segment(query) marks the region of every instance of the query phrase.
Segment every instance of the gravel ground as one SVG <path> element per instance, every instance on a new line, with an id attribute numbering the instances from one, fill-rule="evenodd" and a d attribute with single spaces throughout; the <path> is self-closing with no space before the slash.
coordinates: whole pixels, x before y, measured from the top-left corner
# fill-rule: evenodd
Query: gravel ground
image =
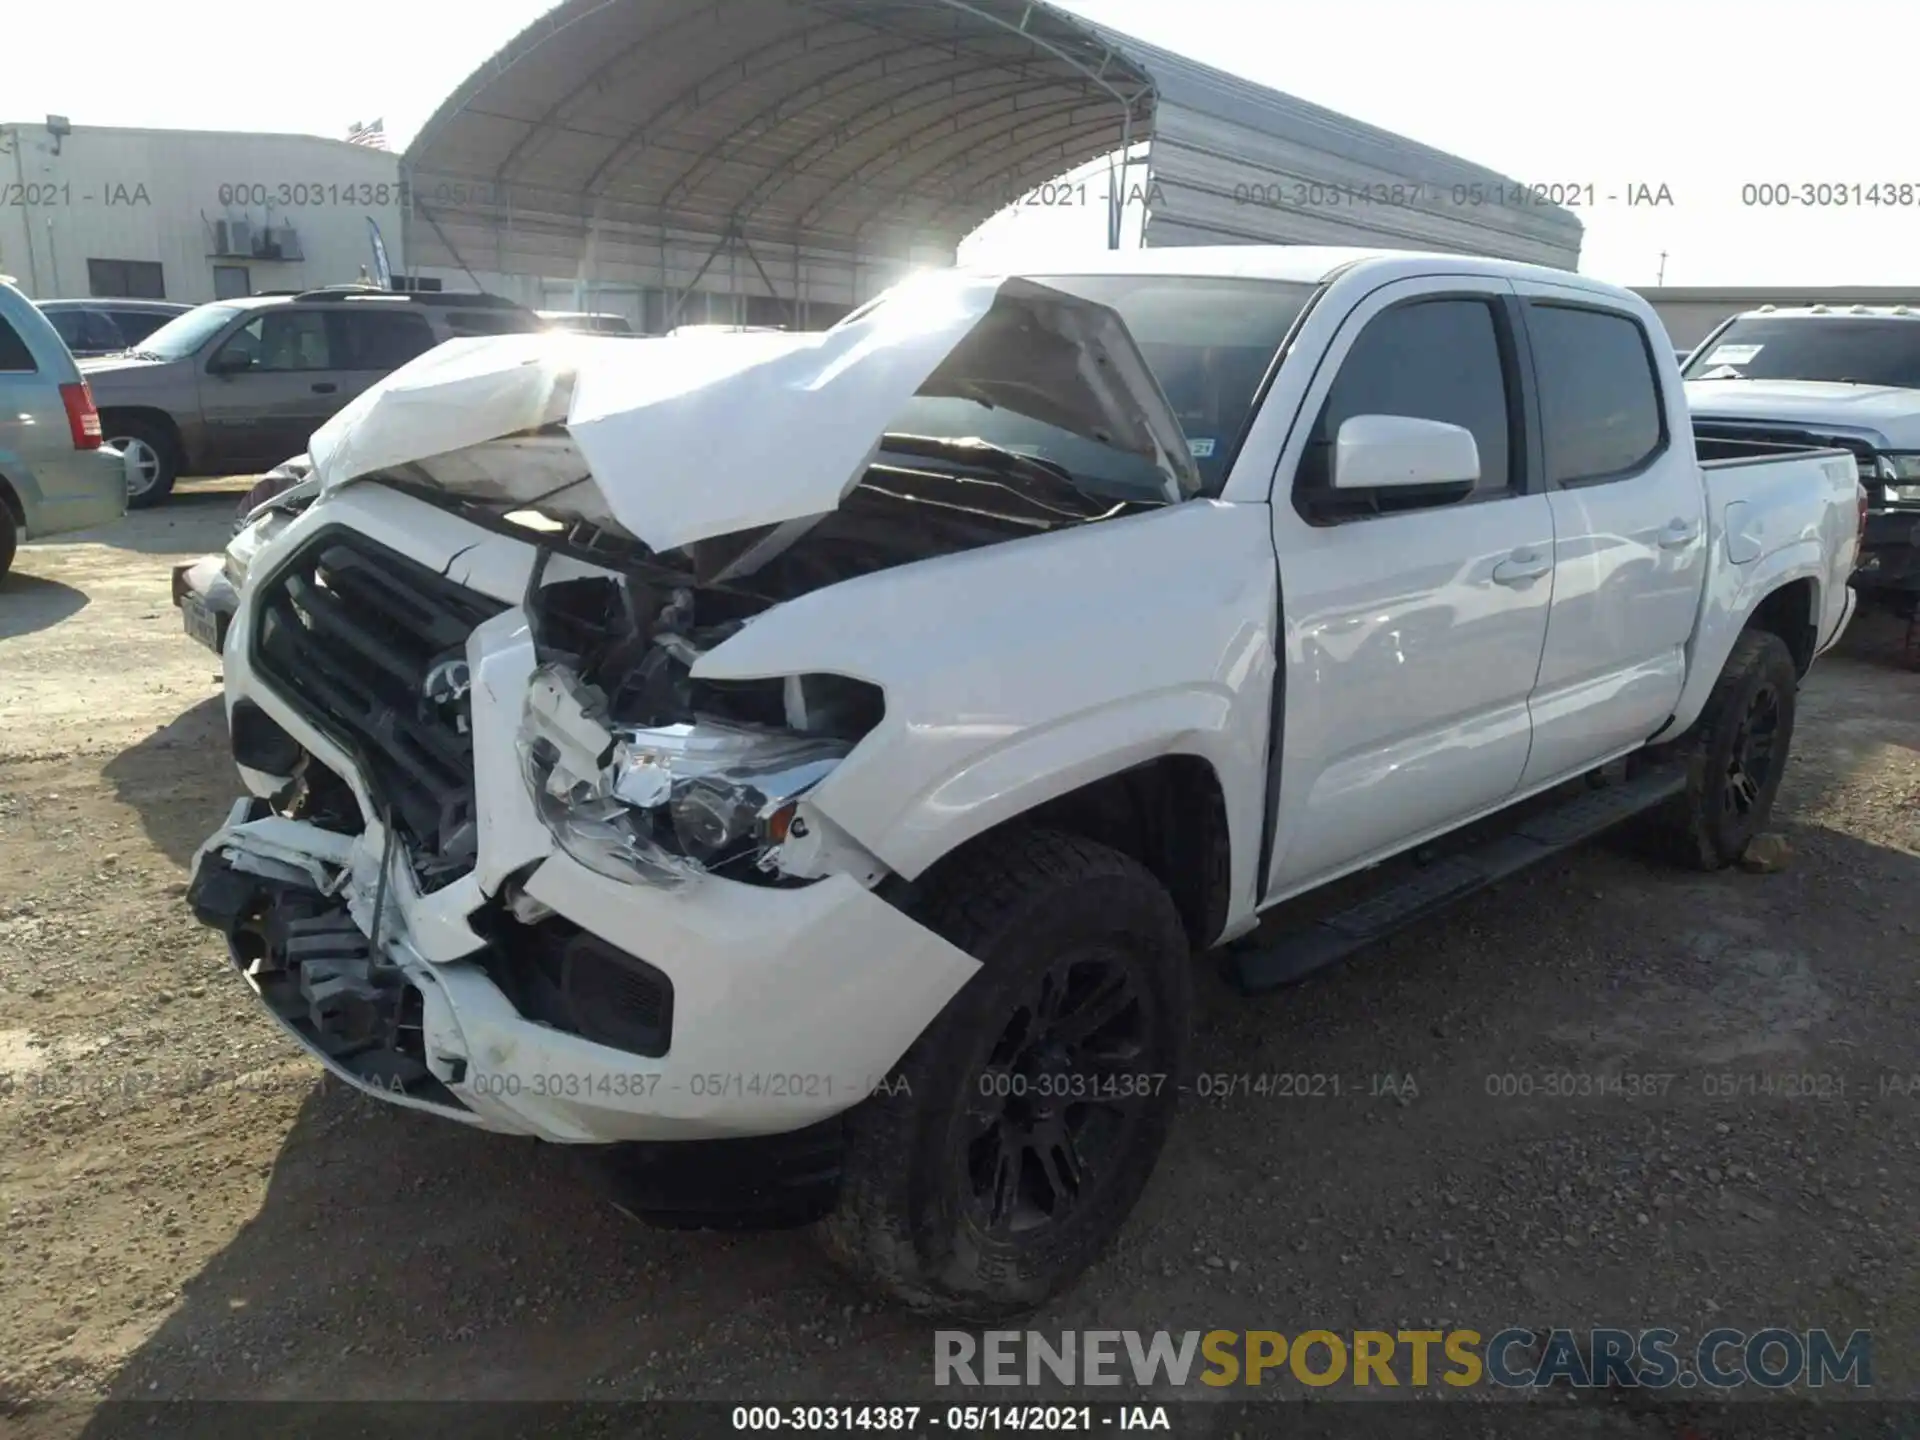
<path id="1" fill-rule="evenodd" d="M 1878 1394 L 1912 1398 L 1920 1386 L 1912 1198 L 1920 1181 L 1920 675 L 1894 666 L 1892 625 L 1865 621 L 1809 680 L 1777 822 L 1793 853 L 1779 874 L 1684 875 L 1645 863 L 1621 842 L 1589 848 L 1498 888 L 1298 988 L 1250 1003 L 1205 979 L 1198 1055 L 1206 1073 L 1338 1077 L 1340 1094 L 1191 1096 L 1149 1192 L 1109 1258 L 1032 1322 L 1034 1328 L 1246 1329 L 1666 1325 L 1693 1337 L 1713 1326 L 1872 1329 Z M 167 566 L 222 544 L 236 487 L 229 481 L 97 534 L 28 547 L 0 594 L 0 1210 L 0 1405 L 93 1398 L 883 1398 L 925 1393 L 931 1378 L 931 1329 L 848 1288 L 798 1235 L 723 1236 L 650 1231 L 610 1203 L 578 1154 L 476 1133 L 382 1106 L 328 1082 L 282 1038 L 183 907 L 187 862 L 237 790 L 223 740 L 216 659 L 186 640 L 167 598 Z M 1623 1077 L 1584 1096 L 1553 1098 L 1554 1076 Z M 1785 1094 L 1779 1076 L 1818 1077 L 1815 1096 Z M 78 1430 L 80 1411 L 54 1408 L 41 1421 Z"/>

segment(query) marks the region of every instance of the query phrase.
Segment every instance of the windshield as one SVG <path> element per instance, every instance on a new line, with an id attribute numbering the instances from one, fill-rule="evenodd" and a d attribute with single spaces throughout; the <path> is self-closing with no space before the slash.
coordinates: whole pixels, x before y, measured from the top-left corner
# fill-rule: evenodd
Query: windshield
<path id="1" fill-rule="evenodd" d="M 1218 495 L 1264 376 L 1280 344 L 1316 287 L 1307 284 L 1219 276 L 1032 276 L 1039 283 L 1112 307 L 1126 324 L 1185 431 L 1205 495 Z M 889 426 L 892 432 L 926 436 L 976 438 L 1019 453 L 1044 457 L 1066 468 L 1084 488 L 1109 498 L 1147 502 L 1165 498 L 1165 476 L 1145 459 L 1010 412 L 968 400 L 923 396 L 914 398 Z"/>
<path id="2" fill-rule="evenodd" d="M 243 312 L 239 307 L 210 304 L 198 307 L 174 318 L 151 333 L 138 343 L 138 351 L 166 360 L 178 360 L 194 354 L 212 337 Z"/>
<path id="3" fill-rule="evenodd" d="M 1688 380 L 1731 379 L 1824 381 L 1920 389 L 1920 319 L 1836 316 L 1832 317 L 1770 317 L 1737 320 L 1699 351 L 1682 375 Z"/>

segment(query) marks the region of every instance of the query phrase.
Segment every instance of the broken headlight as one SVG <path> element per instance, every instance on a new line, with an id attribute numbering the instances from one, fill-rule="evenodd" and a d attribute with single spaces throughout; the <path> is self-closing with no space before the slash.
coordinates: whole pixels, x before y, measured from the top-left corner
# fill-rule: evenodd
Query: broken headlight
<path id="1" fill-rule="evenodd" d="M 852 747 L 846 740 L 807 736 L 707 719 L 656 727 L 621 726 L 608 721 L 604 694 L 557 665 L 545 665 L 534 672 L 519 740 L 520 756 L 540 817 L 562 849 L 580 863 L 612 879 L 676 886 L 708 870 L 736 862 L 766 863 L 771 849 L 783 842 L 792 802 L 827 776 Z"/>
<path id="2" fill-rule="evenodd" d="M 283 509 L 265 511 L 242 526 L 226 549 L 223 565 L 224 574 L 236 591 L 243 588 L 253 560 L 259 551 L 297 518 L 297 513 Z"/>

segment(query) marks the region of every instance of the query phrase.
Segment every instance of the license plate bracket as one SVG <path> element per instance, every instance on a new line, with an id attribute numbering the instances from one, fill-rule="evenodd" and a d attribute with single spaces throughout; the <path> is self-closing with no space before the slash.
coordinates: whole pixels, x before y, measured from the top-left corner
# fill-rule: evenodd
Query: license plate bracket
<path id="1" fill-rule="evenodd" d="M 203 602 L 193 595 L 182 596 L 181 606 L 184 630 L 189 637 L 217 653 L 221 651 L 224 634 L 224 619 Z"/>

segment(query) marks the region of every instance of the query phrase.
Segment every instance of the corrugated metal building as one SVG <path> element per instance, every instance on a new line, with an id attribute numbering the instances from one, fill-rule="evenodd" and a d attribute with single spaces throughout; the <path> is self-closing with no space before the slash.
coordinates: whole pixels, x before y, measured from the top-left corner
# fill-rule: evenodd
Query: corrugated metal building
<path id="1" fill-rule="evenodd" d="M 1573 269 L 1582 231 L 1571 212 L 1533 200 L 1493 172 L 1026 0 L 564 0 L 467 80 L 428 121 L 403 161 L 412 196 L 404 245 L 411 270 L 485 285 L 534 304 L 624 310 L 648 328 L 711 319 L 816 324 L 877 292 L 914 265 L 950 263 L 959 240 L 1001 208 L 1080 164 L 1146 143 L 1146 174 L 1131 173 L 1107 195 L 1109 243 L 1340 243 L 1483 252 Z M 1150 197 L 1140 237 L 1119 235 L 1126 192 Z"/>

